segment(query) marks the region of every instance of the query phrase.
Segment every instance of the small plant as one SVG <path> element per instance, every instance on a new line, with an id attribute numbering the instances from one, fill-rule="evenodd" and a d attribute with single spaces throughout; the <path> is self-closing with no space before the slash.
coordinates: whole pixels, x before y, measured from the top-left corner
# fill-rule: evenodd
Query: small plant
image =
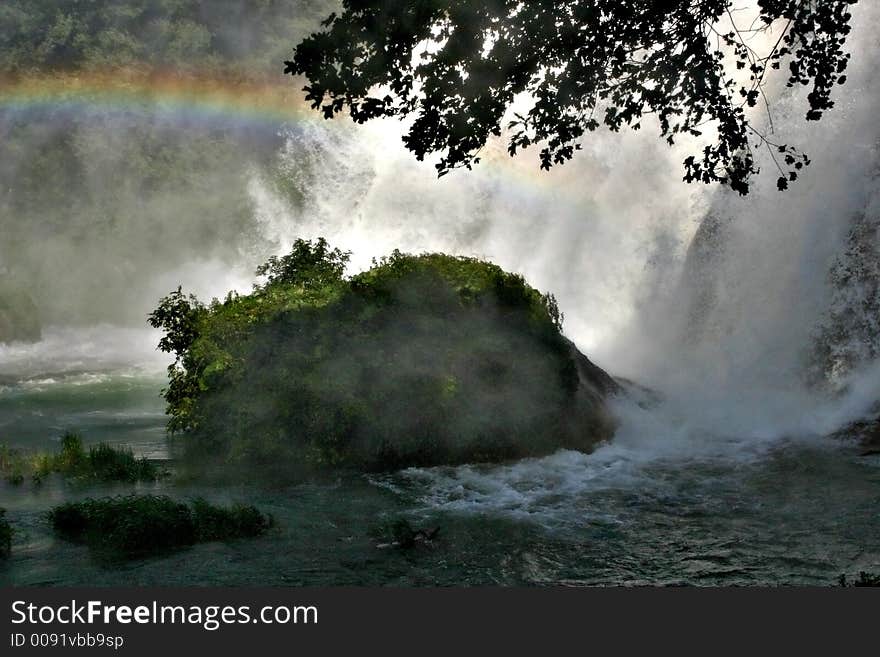
<path id="1" fill-rule="evenodd" d="M 215 506 L 202 499 L 195 499 L 190 506 L 166 496 L 146 495 L 130 495 L 97 499 L 91 498 L 58 506 L 49 512 L 49 520 L 56 534 L 67 540 L 86 545 L 99 556 L 112 560 L 128 559 L 165 553 L 201 542 L 230 540 L 257 536 L 263 533 L 273 525 L 273 519 L 251 506 L 238 505 L 228 508 Z"/>
<path id="2" fill-rule="evenodd" d="M 55 467 L 54 458 L 50 455 L 42 453 L 38 453 L 33 456 L 31 462 L 32 470 L 31 475 L 32 481 L 36 484 L 42 483 L 43 479 L 48 476 L 53 472 Z"/>
<path id="3" fill-rule="evenodd" d="M 86 454 L 82 444 L 82 440 L 78 433 L 66 432 L 61 439 L 61 452 L 54 458 L 53 470 L 60 472 L 71 474 L 84 470 L 86 465 Z"/>
<path id="4" fill-rule="evenodd" d="M 11 541 L 14 532 L 10 524 L 5 518 L 6 508 L 0 508 L 0 559 L 5 559 L 9 557 L 11 553 Z"/>

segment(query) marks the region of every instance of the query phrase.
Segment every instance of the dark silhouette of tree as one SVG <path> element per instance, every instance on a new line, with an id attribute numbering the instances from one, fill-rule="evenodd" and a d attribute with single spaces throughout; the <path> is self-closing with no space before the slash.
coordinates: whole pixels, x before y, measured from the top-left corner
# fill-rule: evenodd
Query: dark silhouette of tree
<path id="1" fill-rule="evenodd" d="M 639 129 L 646 115 L 655 115 L 663 138 L 671 145 L 679 135 L 707 135 L 710 144 L 684 161 L 686 181 L 718 182 L 746 195 L 751 176 L 758 172 L 752 148 L 768 148 L 779 171 L 778 188 L 785 189 L 810 159 L 793 147 L 772 141 L 772 116 L 765 132 L 751 126 L 746 109 L 761 104 L 771 111 L 763 90 L 769 70 L 788 67 L 788 86 L 810 85 L 808 120 L 818 120 L 832 105 L 832 87 L 844 83 L 848 56 L 843 49 L 855 0 L 759 0 L 749 17 L 730 0 L 489 0 L 344 0 L 342 13 L 329 15 L 319 31 L 300 42 L 284 73 L 307 77 L 306 99 L 328 119 L 346 110 L 358 124 L 377 117 L 413 117 L 404 144 L 420 159 L 439 152 L 438 172 L 441 176 L 456 167 L 472 167 L 489 137 L 501 135 L 503 122 L 515 100 L 524 99 L 528 109 L 512 115 L 508 148 L 511 155 L 533 144 L 539 145 L 542 169 L 571 160 L 585 134 L 605 125 L 609 130 Z"/>

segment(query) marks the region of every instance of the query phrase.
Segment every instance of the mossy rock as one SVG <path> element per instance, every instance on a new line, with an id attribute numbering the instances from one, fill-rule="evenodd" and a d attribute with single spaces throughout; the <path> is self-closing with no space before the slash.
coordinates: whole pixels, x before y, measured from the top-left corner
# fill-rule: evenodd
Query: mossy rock
<path id="1" fill-rule="evenodd" d="M 341 268 L 317 266 L 309 243 L 298 243 L 298 260 L 277 262 L 268 282 L 247 296 L 232 296 L 206 307 L 178 292 L 164 300 L 152 323 L 166 329 L 165 347 L 179 353 L 166 394 L 173 429 L 184 431 L 183 448 L 190 462 L 255 466 L 294 478 L 309 470 L 344 467 L 367 471 L 470 462 L 494 462 L 548 454 L 562 448 L 588 451 L 612 434 L 614 425 L 604 400 L 617 384 L 560 333 L 561 318 L 552 296 L 539 294 L 520 277 L 481 260 L 436 254 L 414 256 L 396 252 L 361 274 L 344 279 Z M 323 257 L 345 260 L 346 254 L 328 251 L 323 242 Z"/>

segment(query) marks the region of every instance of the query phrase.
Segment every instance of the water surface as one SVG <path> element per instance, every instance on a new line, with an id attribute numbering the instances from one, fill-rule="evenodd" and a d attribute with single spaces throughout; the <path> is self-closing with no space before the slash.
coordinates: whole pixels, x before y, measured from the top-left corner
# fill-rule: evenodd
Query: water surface
<path id="1" fill-rule="evenodd" d="M 381 476 L 350 475 L 281 489 L 259 485 L 212 486 L 180 485 L 169 479 L 147 485 L 84 486 L 53 479 L 40 486 L 0 484 L 0 502 L 16 529 L 12 558 L 0 567 L 0 582 L 19 585 L 208 584 L 243 585 L 551 585 L 834 585 L 840 574 L 880 570 L 880 458 L 859 456 L 855 446 L 823 439 L 790 439 L 765 442 L 704 438 L 713 449 L 662 449 L 664 436 L 624 437 L 590 455 L 569 452 L 505 465 L 417 469 Z M 81 430 L 87 442 L 107 440 L 153 458 L 167 458 L 159 372 L 128 368 L 95 372 L 71 372 L 7 381 L 0 392 L 0 441 L 40 449 L 55 449 L 62 430 Z M 135 491 L 165 493 L 184 500 L 199 495 L 216 502 L 249 502 L 274 515 L 278 526 L 263 537 L 240 542 L 203 544 L 166 556 L 111 566 L 93 560 L 87 549 L 53 537 L 45 518 L 46 510 L 64 500 Z M 402 517 L 417 528 L 441 527 L 436 541 L 407 550 L 382 547 L 381 527 Z"/>

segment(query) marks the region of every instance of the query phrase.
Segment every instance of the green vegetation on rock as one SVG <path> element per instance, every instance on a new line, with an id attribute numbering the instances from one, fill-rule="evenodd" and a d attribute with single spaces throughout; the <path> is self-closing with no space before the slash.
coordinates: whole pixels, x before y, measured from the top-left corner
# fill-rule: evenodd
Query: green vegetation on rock
<path id="1" fill-rule="evenodd" d="M 50 454 L 40 452 L 30 453 L 0 444 L 0 472 L 9 483 L 17 485 L 29 477 L 36 483 L 40 483 L 44 478 L 53 473 L 59 473 L 65 477 L 85 481 L 117 481 L 121 482 L 154 481 L 162 474 L 157 466 L 144 458 L 136 458 L 130 450 L 118 448 L 102 443 L 85 448 L 79 435 L 69 432 L 62 437 L 60 453 Z"/>
<path id="2" fill-rule="evenodd" d="M 365 272 L 346 278 L 343 273 L 348 255 L 320 241 L 297 241 L 290 256 L 272 259 L 258 271 L 267 278 L 248 295 L 233 294 L 207 306 L 178 290 L 164 299 L 150 317 L 151 324 L 166 331 L 159 348 L 176 355 L 165 394 L 172 432 L 185 432 L 184 451 L 190 463 L 213 467 L 217 465 L 256 466 L 289 478 L 331 466 L 373 471 L 415 466 L 503 460 L 547 454 L 561 448 L 588 450 L 614 430 L 602 397 L 615 389 L 614 381 L 584 357 L 560 332 L 562 318 L 553 296 L 540 294 L 520 277 L 488 262 L 442 254 L 408 255 L 396 251 Z"/>
<path id="3" fill-rule="evenodd" d="M 226 508 L 212 505 L 203 499 L 197 499 L 188 505 L 165 496 L 147 495 L 131 495 L 97 499 L 91 498 L 58 506 L 49 511 L 49 520 L 55 532 L 64 539 L 87 545 L 99 556 L 111 559 L 127 559 L 159 554 L 201 542 L 230 540 L 259 536 L 273 525 L 273 519 L 250 505 L 237 505 Z"/>

